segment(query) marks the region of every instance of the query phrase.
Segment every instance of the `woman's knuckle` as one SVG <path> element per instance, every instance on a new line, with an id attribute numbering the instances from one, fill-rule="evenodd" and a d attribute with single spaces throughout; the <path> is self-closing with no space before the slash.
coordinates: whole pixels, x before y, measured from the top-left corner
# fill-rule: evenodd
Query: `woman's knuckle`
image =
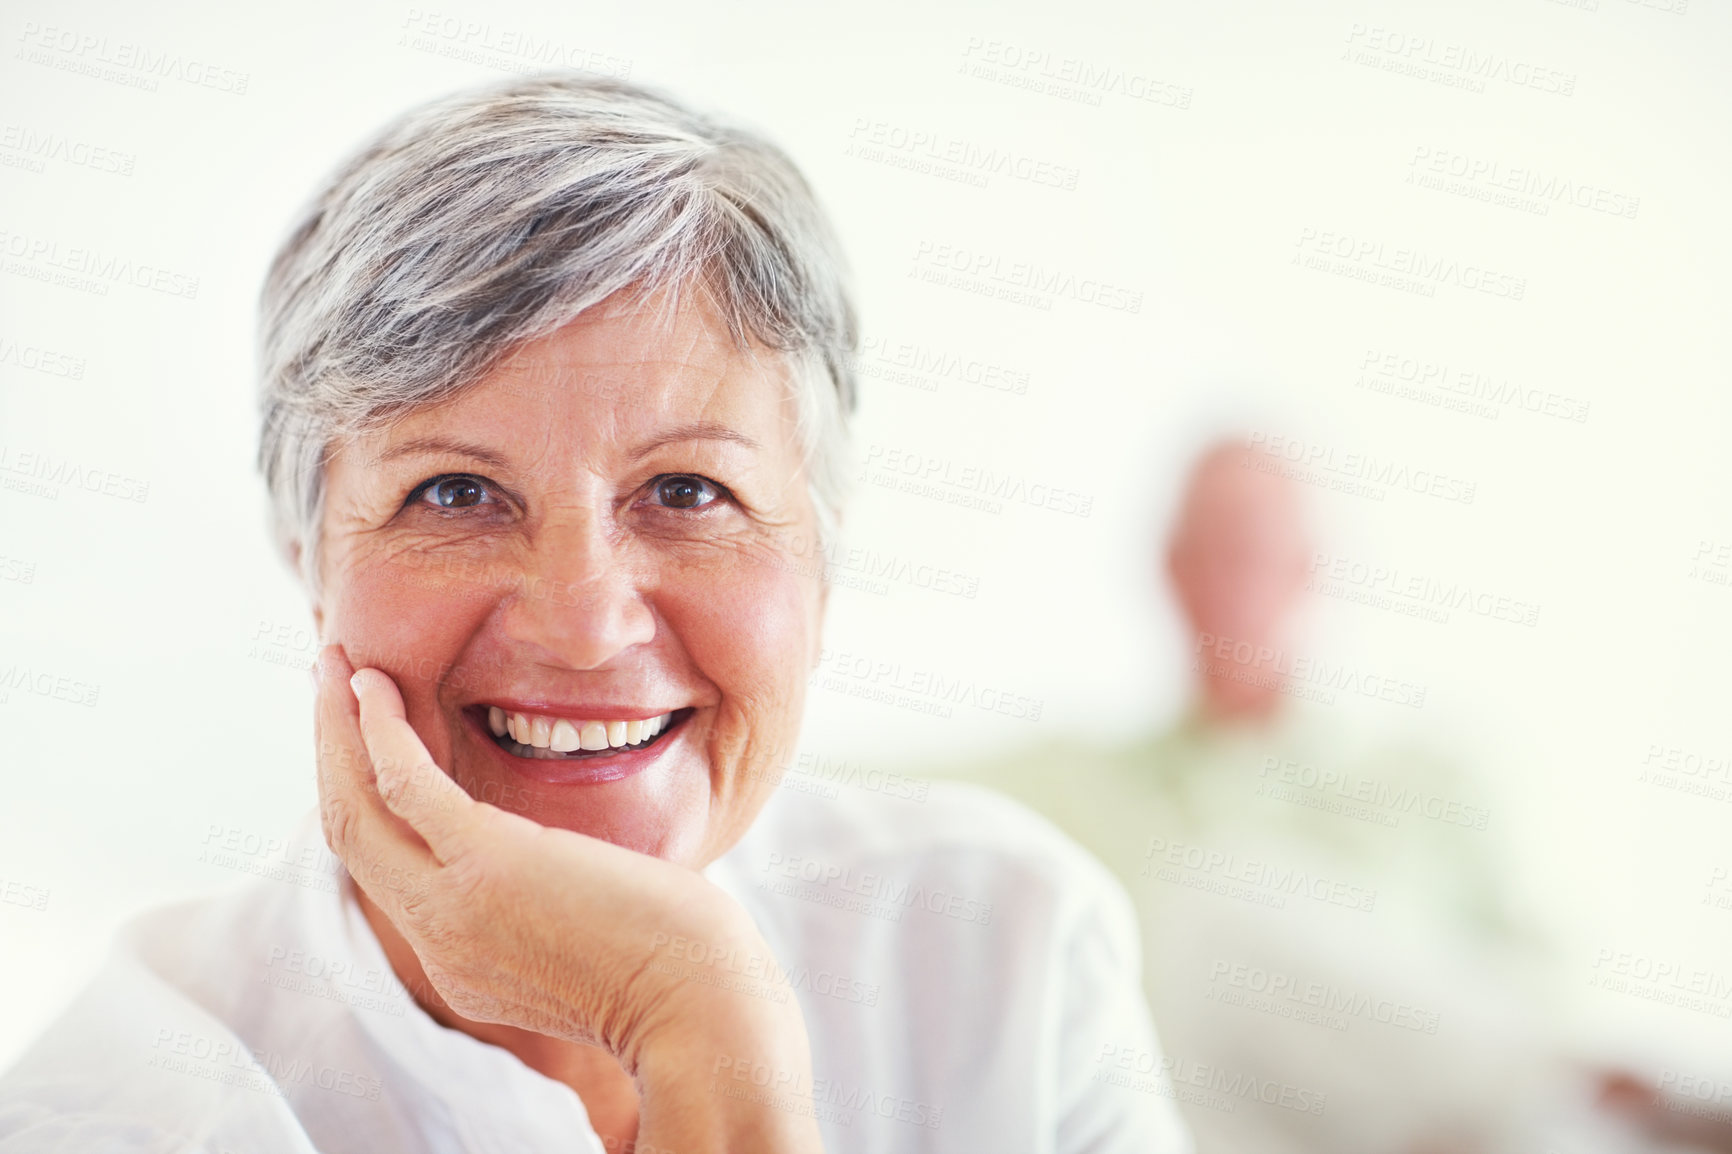
<path id="1" fill-rule="evenodd" d="M 358 832 L 358 813 L 353 805 L 341 797 L 327 796 L 321 800 L 320 810 L 322 830 L 329 848 L 340 857 L 345 857 L 355 844 Z"/>
<path id="2" fill-rule="evenodd" d="M 473 938 L 468 931 L 448 917 L 431 916 L 427 907 L 422 905 L 408 916 L 413 919 L 418 935 L 432 954 L 438 957 L 446 968 L 446 972 L 454 974 L 466 960 Z"/>
<path id="3" fill-rule="evenodd" d="M 446 860 L 441 871 L 445 885 L 449 887 L 453 902 L 465 908 L 489 905 L 499 886 L 498 871 L 483 854 L 461 853 Z"/>
<path id="4" fill-rule="evenodd" d="M 406 885 L 398 888 L 396 892 L 398 911 L 403 918 L 416 926 L 428 920 L 429 894 L 425 886 Z"/>

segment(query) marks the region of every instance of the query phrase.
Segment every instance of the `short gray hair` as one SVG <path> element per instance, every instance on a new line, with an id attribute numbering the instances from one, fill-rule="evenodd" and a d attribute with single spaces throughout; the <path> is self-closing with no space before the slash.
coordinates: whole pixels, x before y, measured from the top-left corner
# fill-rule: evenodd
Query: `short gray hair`
<path id="1" fill-rule="evenodd" d="M 786 155 L 766 141 L 636 85 L 572 73 L 534 76 L 432 102 L 408 113 L 342 166 L 305 212 L 272 263 L 260 301 L 261 429 L 258 463 L 270 493 L 276 539 L 316 595 L 325 466 L 339 438 L 459 394 L 521 343 L 552 332 L 615 293 L 698 287 L 707 292 L 742 350 L 754 341 L 789 357 L 800 439 L 823 546 L 834 532 L 847 485 L 847 423 L 856 405 L 857 325 L 838 243 L 809 187 Z"/>

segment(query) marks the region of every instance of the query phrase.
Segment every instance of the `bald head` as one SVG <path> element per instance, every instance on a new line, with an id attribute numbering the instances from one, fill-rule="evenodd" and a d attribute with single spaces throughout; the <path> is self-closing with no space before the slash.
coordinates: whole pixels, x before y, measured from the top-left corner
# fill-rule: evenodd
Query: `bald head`
<path id="1" fill-rule="evenodd" d="M 1279 459 L 1239 441 L 1216 445 L 1201 457 L 1189 480 L 1169 547 L 1168 563 L 1178 600 L 1195 634 L 1225 638 L 1263 648 L 1278 648 L 1286 621 L 1303 593 L 1310 550 L 1297 485 L 1281 475 Z M 1205 705 L 1218 715 L 1266 715 L 1279 701 L 1279 688 L 1269 683 L 1268 670 L 1231 667 L 1201 678 Z"/>

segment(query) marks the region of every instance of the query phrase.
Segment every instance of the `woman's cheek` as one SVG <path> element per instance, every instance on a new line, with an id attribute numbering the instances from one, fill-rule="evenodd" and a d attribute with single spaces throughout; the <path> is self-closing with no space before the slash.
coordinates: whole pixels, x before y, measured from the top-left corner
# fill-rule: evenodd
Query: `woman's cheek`
<path id="1" fill-rule="evenodd" d="M 708 580 L 683 583 L 677 591 L 663 588 L 662 614 L 701 674 L 718 688 L 721 699 L 709 752 L 725 798 L 732 807 L 750 811 L 714 815 L 722 827 L 750 819 L 772 791 L 781 769 L 792 757 L 804 699 L 808 652 L 818 623 L 819 584 L 792 564 L 768 563 L 752 558 Z"/>
<path id="2" fill-rule="evenodd" d="M 444 717 L 439 700 L 441 685 L 460 687 L 475 674 L 459 665 L 460 655 L 489 610 L 473 584 L 423 567 L 403 564 L 404 554 L 385 560 L 361 560 L 349 567 L 325 590 L 332 640 L 343 644 L 354 667 L 377 667 L 392 677 L 403 696 L 408 719 L 438 763 L 448 764 L 453 719 Z"/>

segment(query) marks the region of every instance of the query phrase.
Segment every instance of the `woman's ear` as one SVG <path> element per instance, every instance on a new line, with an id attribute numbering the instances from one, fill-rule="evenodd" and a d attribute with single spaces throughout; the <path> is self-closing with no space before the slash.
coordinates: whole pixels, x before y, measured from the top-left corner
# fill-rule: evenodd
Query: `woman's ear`
<path id="1" fill-rule="evenodd" d="M 816 670 L 821 661 L 823 653 L 823 642 L 829 586 L 829 582 L 820 576 L 816 611 L 809 640 L 806 669 L 809 675 Z"/>
<path id="2" fill-rule="evenodd" d="M 808 664 L 808 673 L 816 670 L 822 660 L 824 629 L 831 583 L 827 578 L 826 569 L 830 551 L 814 542 L 814 548 L 819 584 L 816 628 L 813 635 Z M 835 517 L 829 538 L 832 544 L 841 538 L 842 517 L 839 512 Z"/>
<path id="3" fill-rule="evenodd" d="M 303 552 L 302 544 L 298 539 L 289 543 L 287 547 L 288 560 L 293 571 L 302 578 L 303 584 L 307 582 L 307 576 L 302 570 Z M 315 626 L 316 635 L 324 642 L 324 631 L 322 606 L 318 597 L 315 593 L 310 604 L 311 613 Z M 309 593 L 313 592 L 309 586 Z"/>

